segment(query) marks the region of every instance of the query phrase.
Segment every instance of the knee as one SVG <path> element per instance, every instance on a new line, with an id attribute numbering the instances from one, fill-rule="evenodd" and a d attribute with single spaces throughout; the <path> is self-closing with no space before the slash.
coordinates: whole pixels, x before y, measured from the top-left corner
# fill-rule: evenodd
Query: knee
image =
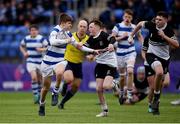
<path id="1" fill-rule="evenodd" d="M 73 72 L 69 70 L 67 71 L 65 71 L 63 77 L 66 82 L 69 83 L 73 82 L 74 80 Z"/>
<path id="2" fill-rule="evenodd" d="M 130 75 L 134 75 L 133 74 L 134 69 L 132 68 L 128 68 L 127 72 L 129 76 Z"/>
<path id="3" fill-rule="evenodd" d="M 157 76 L 159 77 L 163 77 L 163 70 L 157 70 L 156 73 Z"/>
<path id="4" fill-rule="evenodd" d="M 98 87 L 97 85 L 96 89 L 97 93 L 102 93 L 103 91 L 103 87 Z"/>
<path id="5" fill-rule="evenodd" d="M 112 88 L 108 85 L 104 83 L 103 85 L 103 89 L 107 90 Z"/>
<path id="6" fill-rule="evenodd" d="M 169 81 L 164 81 L 163 84 L 164 89 L 165 88 L 169 86 L 170 82 L 169 84 Z"/>
<path id="7" fill-rule="evenodd" d="M 62 77 L 63 73 L 62 71 L 58 71 L 57 73 L 56 71 L 56 76 L 58 77 Z"/>
<path id="8" fill-rule="evenodd" d="M 42 89 L 43 91 L 47 91 L 48 92 L 50 88 L 51 87 L 49 87 L 45 85 L 44 85 Z"/>
<path id="9" fill-rule="evenodd" d="M 124 75 L 120 75 L 120 81 L 125 79 L 126 75 L 125 77 L 125 73 Z"/>
<path id="10" fill-rule="evenodd" d="M 69 83 L 73 81 L 74 79 L 74 77 L 72 76 L 64 76 L 64 78 L 65 82 Z"/>
<path id="11" fill-rule="evenodd" d="M 48 90 L 50 89 L 50 82 L 44 82 L 43 85 L 42 89 L 47 91 Z"/>
<path id="12" fill-rule="evenodd" d="M 32 76 L 31 78 L 32 82 L 38 82 L 38 80 L 37 76 Z"/>

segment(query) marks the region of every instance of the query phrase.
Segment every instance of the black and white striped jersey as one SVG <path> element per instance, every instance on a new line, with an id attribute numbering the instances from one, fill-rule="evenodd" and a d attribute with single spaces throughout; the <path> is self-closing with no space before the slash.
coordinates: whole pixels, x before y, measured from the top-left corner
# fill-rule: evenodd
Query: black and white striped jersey
<path id="1" fill-rule="evenodd" d="M 165 34 L 166 35 L 171 38 L 176 39 L 177 39 L 171 27 L 167 25 L 166 25 L 161 29 L 159 29 L 157 28 L 155 23 L 150 21 L 148 21 L 144 23 L 144 27 L 148 29 L 150 34 L 151 34 L 149 38 L 149 46 L 147 52 L 148 53 L 152 53 L 161 58 L 167 60 L 170 58 L 169 51 L 170 46 L 169 46 L 168 42 L 165 41 L 162 37 L 158 35 L 158 31 L 162 30 Z"/>

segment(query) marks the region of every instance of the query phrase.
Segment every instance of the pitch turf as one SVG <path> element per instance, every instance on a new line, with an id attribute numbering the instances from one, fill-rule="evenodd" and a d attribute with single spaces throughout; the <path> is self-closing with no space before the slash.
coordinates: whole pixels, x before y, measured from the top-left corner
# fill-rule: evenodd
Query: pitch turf
<path id="1" fill-rule="evenodd" d="M 159 116 L 154 116 L 151 114 L 147 113 L 147 104 L 145 100 L 135 105 L 131 106 L 126 105 L 120 106 L 115 97 L 110 94 L 106 94 L 107 99 L 109 107 L 109 116 L 105 118 L 97 118 L 94 116 L 101 111 L 100 106 L 95 104 L 98 102 L 97 97 L 95 93 L 77 93 L 75 97 L 68 102 L 65 106 L 65 110 L 59 111 L 56 105 L 55 107 L 50 106 L 50 102 L 51 98 L 50 94 L 48 94 L 46 104 L 46 117 L 38 117 L 38 105 L 34 105 L 32 102 L 32 96 L 30 92 L 0 92 L 0 122 L 5 122 L 7 123 L 11 122 L 34 123 L 34 122 L 39 123 L 43 122 L 46 123 L 50 122 L 59 123 L 70 123 L 68 122 L 77 123 L 110 123 L 131 122 L 129 123 L 136 122 L 142 122 L 146 123 L 151 122 L 163 123 L 168 122 L 180 122 L 180 117 L 179 119 L 180 111 L 180 106 L 171 106 L 169 101 L 179 98 L 179 95 L 170 94 L 166 94 L 161 97 L 161 105 L 160 109 L 161 115 Z"/>

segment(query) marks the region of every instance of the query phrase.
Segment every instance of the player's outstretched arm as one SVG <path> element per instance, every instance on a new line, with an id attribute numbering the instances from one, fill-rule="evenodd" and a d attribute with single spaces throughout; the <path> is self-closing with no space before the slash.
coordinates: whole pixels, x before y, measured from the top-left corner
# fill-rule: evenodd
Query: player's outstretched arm
<path id="1" fill-rule="evenodd" d="M 77 48 L 78 49 L 82 51 L 91 53 L 98 54 L 98 50 L 95 50 L 87 47 L 77 42 L 74 37 L 71 37 L 71 44 Z"/>
<path id="2" fill-rule="evenodd" d="M 144 39 L 140 31 L 137 33 L 138 41 L 140 41 L 142 45 L 144 40 Z"/>
<path id="3" fill-rule="evenodd" d="M 141 23 L 140 21 L 130 35 L 128 39 L 128 42 L 131 44 L 134 42 L 133 37 L 143 26 L 145 21 L 141 21 Z M 139 40 L 143 42 L 143 39 L 139 39 Z"/>
<path id="4" fill-rule="evenodd" d="M 145 22 L 146 21 L 141 21 L 141 23 L 140 21 L 130 35 L 132 37 L 142 28 Z"/>
<path id="5" fill-rule="evenodd" d="M 71 38 L 63 39 L 57 39 L 57 32 L 53 32 L 50 34 L 49 43 L 50 41 L 50 45 L 55 46 L 57 46 L 67 44 L 71 42 Z"/>

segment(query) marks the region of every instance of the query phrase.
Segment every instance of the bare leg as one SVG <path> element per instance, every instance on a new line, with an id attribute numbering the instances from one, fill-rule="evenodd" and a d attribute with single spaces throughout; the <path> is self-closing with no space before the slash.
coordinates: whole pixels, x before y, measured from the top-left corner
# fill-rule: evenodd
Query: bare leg
<path id="1" fill-rule="evenodd" d="M 96 89 L 100 103 L 102 104 L 106 104 L 105 101 L 105 99 L 103 93 L 103 83 L 104 79 L 97 78 L 96 80 L 97 86 L 96 84 Z"/>
<path id="2" fill-rule="evenodd" d="M 62 64 L 58 64 L 56 67 L 55 71 L 56 75 L 56 82 L 55 87 L 58 88 L 59 88 L 62 78 L 65 68 L 66 67 Z"/>
<path id="3" fill-rule="evenodd" d="M 168 71 L 167 74 L 163 75 L 165 76 L 163 82 L 163 87 L 165 88 L 169 86 L 170 82 L 170 76 Z"/>
<path id="4" fill-rule="evenodd" d="M 112 76 L 106 76 L 104 80 L 103 87 L 103 89 L 110 90 L 113 88 L 113 82 L 112 84 L 113 78 Z"/>
<path id="5" fill-rule="evenodd" d="M 50 88 L 51 81 L 51 77 L 47 77 L 43 78 L 43 86 L 41 90 L 41 95 L 40 104 L 45 102 L 45 99 L 48 92 Z"/>

